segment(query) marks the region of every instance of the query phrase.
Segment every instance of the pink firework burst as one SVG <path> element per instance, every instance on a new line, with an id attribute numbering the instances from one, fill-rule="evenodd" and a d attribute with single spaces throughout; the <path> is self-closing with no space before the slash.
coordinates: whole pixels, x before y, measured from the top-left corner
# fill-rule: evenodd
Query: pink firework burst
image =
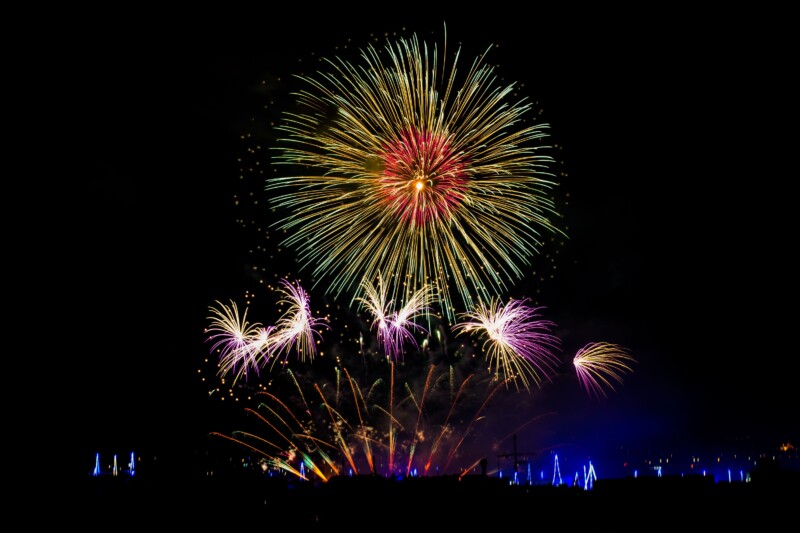
<path id="1" fill-rule="evenodd" d="M 402 348 L 406 341 L 418 349 L 418 344 L 414 336 L 414 332 L 419 332 L 427 335 L 427 330 L 422 326 L 416 322 L 421 316 L 426 316 L 429 310 L 428 303 L 431 298 L 431 291 L 430 286 L 426 285 L 417 290 L 409 299 L 403 307 L 392 314 L 389 324 L 389 331 L 393 340 L 392 345 L 394 350 L 392 355 L 396 361 L 401 358 L 403 353 Z"/>
<path id="2" fill-rule="evenodd" d="M 241 315 L 235 302 L 231 301 L 230 306 L 217 302 L 218 307 L 211 307 L 210 326 L 206 331 L 208 335 L 208 340 L 212 342 L 211 352 L 219 350 L 219 375 L 224 376 L 230 373 L 235 374 L 234 383 L 242 376 L 247 380 L 248 374 L 251 370 L 258 373 L 259 366 L 269 358 L 266 352 L 270 328 L 264 328 L 258 323 L 249 324 L 247 320 L 247 308 Z"/>
<path id="3" fill-rule="evenodd" d="M 366 280 L 362 282 L 362 288 L 365 296 L 356 298 L 356 302 L 360 302 L 362 308 L 367 310 L 373 316 L 372 325 L 376 330 L 376 335 L 378 343 L 383 349 L 384 354 L 389 354 L 393 352 L 393 338 L 390 331 L 390 320 L 391 308 L 393 301 L 388 298 L 386 286 L 380 273 L 377 274 L 377 285 L 374 285 Z"/>
<path id="4" fill-rule="evenodd" d="M 314 317 L 310 308 L 310 301 L 307 293 L 298 283 L 294 284 L 282 278 L 280 291 L 281 297 L 277 305 L 284 304 L 288 306 L 269 336 L 269 351 L 271 356 L 278 356 L 282 354 L 287 358 L 292 348 L 296 350 L 299 360 L 304 361 L 307 356 L 311 361 L 317 355 L 316 341 L 321 338 L 320 329 L 329 329 L 327 317 Z"/>
<path id="5" fill-rule="evenodd" d="M 527 299 L 517 300 L 512 299 L 504 305 L 494 297 L 488 305 L 480 301 L 473 311 L 459 314 L 466 320 L 455 325 L 453 329 L 459 334 L 464 332 L 482 335 L 486 338 L 483 345 L 489 364 L 489 370 L 507 379 L 519 378 L 526 389 L 530 389 L 530 380 L 540 386 L 543 380 L 550 380 L 560 359 L 552 351 L 560 348 L 560 339 L 551 333 L 554 322 L 540 318 L 539 307 L 531 307 L 526 304 Z"/>
<path id="6" fill-rule="evenodd" d="M 363 308 L 370 312 L 373 317 L 372 325 L 376 328 L 376 336 L 385 356 L 391 359 L 398 360 L 402 358 L 404 344 L 408 342 L 418 349 L 418 344 L 414 336 L 414 332 L 428 333 L 426 329 L 415 321 L 421 316 L 427 316 L 429 302 L 432 296 L 431 286 L 423 286 L 415 292 L 401 309 L 393 311 L 394 301 L 388 298 L 386 286 L 381 275 L 377 275 L 377 285 L 364 281 L 362 286 L 365 296 L 356 298 Z"/>

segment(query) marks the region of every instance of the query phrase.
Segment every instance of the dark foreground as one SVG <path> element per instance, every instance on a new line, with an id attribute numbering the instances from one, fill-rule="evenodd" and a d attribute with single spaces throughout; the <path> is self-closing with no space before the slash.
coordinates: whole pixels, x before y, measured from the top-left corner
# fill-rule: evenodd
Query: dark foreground
<path id="1" fill-rule="evenodd" d="M 716 483 L 709 477 L 598 479 L 590 491 L 579 487 L 512 485 L 501 479 L 484 476 L 408 478 L 401 481 L 371 476 L 333 478 L 326 483 L 290 483 L 286 477 L 243 476 L 180 478 L 162 475 L 155 477 L 87 477 L 75 493 L 75 503 L 67 508 L 63 523 L 103 526 L 154 527 L 249 529 L 267 531 L 275 527 L 297 527 L 300 531 L 342 526 L 383 530 L 451 528 L 488 528 L 523 527 L 529 530 L 607 532 L 708 528 L 712 531 L 769 531 L 795 524 L 800 507 L 798 471 L 775 471 L 748 482 Z"/>

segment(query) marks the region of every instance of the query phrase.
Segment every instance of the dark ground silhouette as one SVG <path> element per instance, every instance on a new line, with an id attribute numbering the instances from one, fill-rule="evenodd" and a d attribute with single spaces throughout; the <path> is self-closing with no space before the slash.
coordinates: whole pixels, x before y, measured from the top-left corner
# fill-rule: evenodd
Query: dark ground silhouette
<path id="1" fill-rule="evenodd" d="M 505 480 L 484 475 L 419 477 L 396 480 L 378 476 L 335 477 L 324 483 L 290 481 L 286 475 L 268 476 L 251 472 L 190 476 L 164 473 L 136 476 L 87 476 L 80 485 L 76 504 L 68 507 L 66 516 L 100 525 L 112 523 L 147 526 L 247 528 L 297 527 L 301 530 L 326 529 L 331 526 L 384 528 L 393 531 L 397 528 L 472 528 L 525 527 L 531 530 L 555 528 L 559 531 L 644 531 L 676 527 L 742 530 L 752 527 L 764 532 L 793 522 L 799 495 L 800 472 L 765 461 L 753 469 L 750 482 L 715 482 L 708 476 L 646 477 L 597 480 L 591 490 L 565 485 L 514 485 Z"/>

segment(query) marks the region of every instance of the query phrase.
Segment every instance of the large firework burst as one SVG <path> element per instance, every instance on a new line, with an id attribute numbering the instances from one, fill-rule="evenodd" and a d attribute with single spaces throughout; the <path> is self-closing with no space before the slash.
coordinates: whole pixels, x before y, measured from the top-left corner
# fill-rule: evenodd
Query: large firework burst
<path id="1" fill-rule="evenodd" d="M 524 271 L 541 243 L 543 231 L 560 233 L 553 220 L 557 213 L 550 193 L 556 184 L 549 169 L 553 161 L 542 141 L 549 126 L 544 123 L 525 123 L 532 106 L 524 99 L 510 101 L 514 85 L 497 86 L 493 67 L 484 64 L 484 54 L 477 57 L 462 77 L 456 69 L 461 50 L 457 51 L 449 68 L 445 57 L 440 69 L 440 49 L 421 43 L 416 36 L 388 42 L 382 50 L 370 45 L 360 51 L 361 65 L 336 58 L 324 60 L 329 70 L 300 78 L 308 87 L 296 93 L 299 110 L 287 113 L 278 130 L 285 136 L 276 148 L 276 163 L 290 165 L 291 175 L 269 178 L 266 187 L 274 207 L 286 211 L 274 225 L 288 233 L 285 243 L 296 250 L 301 265 L 312 268 L 318 282 L 327 278 L 329 293 L 351 292 L 354 300 L 363 296 L 363 281 L 375 279 L 379 272 L 387 273 L 388 299 L 404 300 L 426 285 L 434 286 L 444 315 L 453 320 L 457 294 L 466 309 L 472 308 L 475 300 L 487 301 L 505 292 L 509 284 L 530 274 Z"/>

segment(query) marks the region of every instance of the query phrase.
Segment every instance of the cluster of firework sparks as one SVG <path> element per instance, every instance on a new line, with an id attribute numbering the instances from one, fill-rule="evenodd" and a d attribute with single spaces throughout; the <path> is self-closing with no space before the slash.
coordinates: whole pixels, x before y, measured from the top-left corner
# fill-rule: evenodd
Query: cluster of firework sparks
<path id="1" fill-rule="evenodd" d="M 340 345 L 331 382 L 315 382 L 291 365 L 309 368 L 317 364 L 319 347 L 332 327 L 330 317 L 314 315 L 307 290 L 298 282 L 281 279 L 277 288 L 281 316 L 271 325 L 248 321 L 248 309 L 217 301 L 210 309 L 208 337 L 220 377 L 249 383 L 268 372 L 270 383 L 285 379 L 289 391 L 260 390 L 257 409 L 246 408 L 261 424 L 261 432 L 213 433 L 259 453 L 267 466 L 308 479 L 326 480 L 345 472 L 408 476 L 449 471 L 488 403 L 501 391 L 525 392 L 552 379 L 560 364 L 561 341 L 553 332 L 556 324 L 542 317 L 543 307 L 503 296 L 514 279 L 522 279 L 544 231 L 560 233 L 552 219 L 558 214 L 547 192 L 556 185 L 548 171 L 552 158 L 545 153 L 546 124 L 523 125 L 531 106 L 524 101 L 508 102 L 514 86 L 496 87 L 493 69 L 477 57 L 462 79 L 456 67 L 460 50 L 449 68 L 438 51 L 413 37 L 362 50 L 360 66 L 343 60 L 327 61 L 329 72 L 301 78 L 308 88 L 296 93 L 300 111 L 288 112 L 278 130 L 285 134 L 275 160 L 294 171 L 266 181 L 273 211 L 288 213 L 274 225 L 287 235 L 285 242 L 318 280 L 327 280 L 326 293 L 335 299 L 346 293 L 375 341 L 375 350 Z M 612 343 L 592 342 L 580 349 L 571 360 L 580 384 L 587 393 L 600 399 L 620 383 L 635 361 L 625 348 Z M 469 359 L 448 351 L 447 333 L 470 338 L 480 356 Z M 462 473 L 480 460 L 475 461 L 458 467 Z"/>

